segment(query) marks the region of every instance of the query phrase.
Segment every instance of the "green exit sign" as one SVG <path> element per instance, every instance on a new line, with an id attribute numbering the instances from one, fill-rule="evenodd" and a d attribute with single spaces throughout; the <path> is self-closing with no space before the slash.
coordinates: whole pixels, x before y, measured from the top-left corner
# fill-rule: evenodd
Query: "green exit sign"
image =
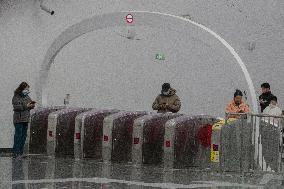
<path id="1" fill-rule="evenodd" d="M 161 53 L 157 53 L 156 56 L 155 56 L 157 60 L 165 60 L 165 55 Z"/>

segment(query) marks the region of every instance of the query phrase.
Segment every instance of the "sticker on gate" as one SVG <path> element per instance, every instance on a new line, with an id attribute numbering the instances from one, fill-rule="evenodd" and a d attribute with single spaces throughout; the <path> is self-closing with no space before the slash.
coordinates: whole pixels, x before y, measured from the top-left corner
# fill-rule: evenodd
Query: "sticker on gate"
<path id="1" fill-rule="evenodd" d="M 212 144 L 211 147 L 211 156 L 210 154 L 211 158 L 211 162 L 218 163 L 219 163 L 219 146 L 215 144 Z"/>

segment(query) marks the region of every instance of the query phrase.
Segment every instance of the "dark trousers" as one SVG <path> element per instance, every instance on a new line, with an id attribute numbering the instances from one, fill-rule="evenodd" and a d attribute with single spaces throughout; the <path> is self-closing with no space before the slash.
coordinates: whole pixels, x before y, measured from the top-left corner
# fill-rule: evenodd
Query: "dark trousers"
<path id="1" fill-rule="evenodd" d="M 27 122 L 23 122 L 21 123 L 16 123 L 14 124 L 15 128 L 14 140 L 13 151 L 14 154 L 23 154 L 24 147 L 27 135 L 28 125 L 28 123 Z"/>

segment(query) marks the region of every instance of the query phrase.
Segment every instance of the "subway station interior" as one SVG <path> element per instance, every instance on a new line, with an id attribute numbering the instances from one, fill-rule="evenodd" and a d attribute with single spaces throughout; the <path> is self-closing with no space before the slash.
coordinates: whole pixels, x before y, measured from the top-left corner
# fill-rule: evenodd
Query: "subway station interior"
<path id="1" fill-rule="evenodd" d="M 284 58 L 284 0 L 142 0 L 138 1 L 126 0 L 1 0 L 0 5 L 0 82 L 1 86 L 0 117 L 0 189 L 79 189 L 96 188 L 100 189 L 201 188 L 219 189 L 234 188 L 238 189 L 253 188 L 273 189 L 284 188 L 284 131 L 284 90 L 283 86 Z M 266 108 L 271 108 L 276 97 L 277 108 L 282 111 L 281 115 L 265 113 L 262 106 L 263 83 L 268 84 L 273 94 Z M 23 135 L 22 151 L 17 151 L 19 147 L 19 128 L 27 128 Z M 242 100 L 236 107 L 239 111 L 228 111 L 237 100 L 239 96 Z"/>

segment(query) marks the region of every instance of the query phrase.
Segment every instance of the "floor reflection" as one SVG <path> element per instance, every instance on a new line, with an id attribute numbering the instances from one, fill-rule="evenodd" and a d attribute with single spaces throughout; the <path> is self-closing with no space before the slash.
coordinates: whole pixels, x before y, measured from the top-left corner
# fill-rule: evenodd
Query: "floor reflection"
<path id="1" fill-rule="evenodd" d="M 23 160 L 21 159 L 13 159 L 12 162 L 12 181 L 19 180 L 25 180 L 25 176 L 23 168 Z M 19 183 L 21 184 L 18 184 L 12 185 L 12 189 L 24 189 L 26 188 L 25 184 Z"/>
<path id="2" fill-rule="evenodd" d="M 225 188 L 267 188 L 266 185 L 274 188 L 283 187 L 283 180 L 272 178 L 262 185 L 258 184 L 264 179 L 264 173 L 259 173 L 243 175 L 235 173 L 219 173 L 208 170 L 184 169 L 165 169 L 161 167 L 147 166 L 134 166 L 130 164 L 112 164 L 100 162 L 93 160 L 76 160 L 69 158 L 56 158 L 41 156 L 30 156 L 23 159 L 12 159 L 12 178 L 11 189 L 61 189 L 65 188 L 72 189 L 88 189 L 96 188 L 101 189 L 120 188 L 124 189 L 167 188 L 216 188 L 220 189 Z M 0 162 L 3 164 L 4 159 L 0 158 Z"/>

